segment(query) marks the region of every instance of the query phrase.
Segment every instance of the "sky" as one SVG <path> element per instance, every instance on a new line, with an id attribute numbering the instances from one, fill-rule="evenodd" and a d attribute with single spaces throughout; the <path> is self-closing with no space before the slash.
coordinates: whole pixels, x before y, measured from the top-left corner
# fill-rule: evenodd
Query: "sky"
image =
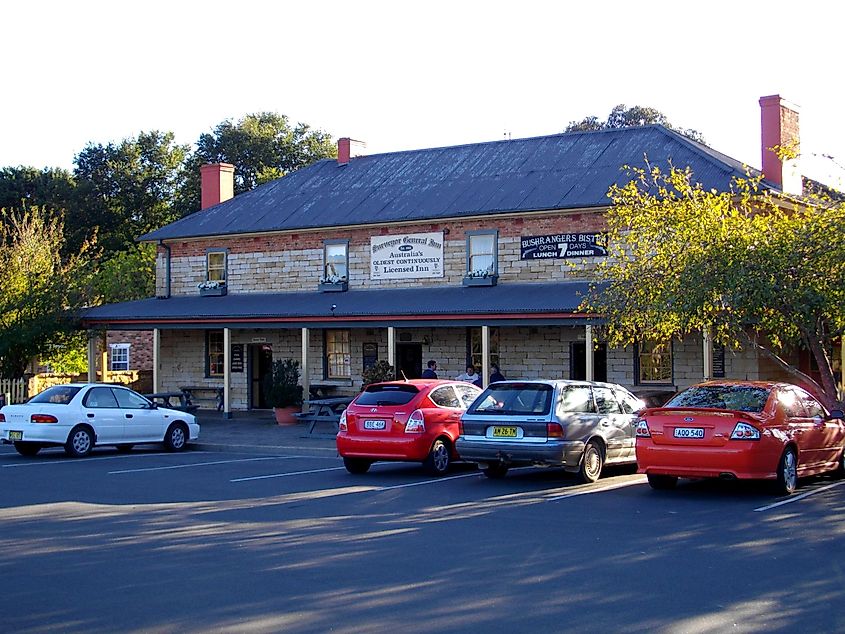
<path id="1" fill-rule="evenodd" d="M 845 182 L 845 144 L 842 28 L 845 8 L 838 2 L 769 0 L 689 2 L 593 0 L 589 2 L 418 0 L 370 1 L 148 0 L 144 2 L 31 0 L 4 4 L 0 45 L 0 166 L 73 167 L 74 156 L 89 143 L 108 144 L 151 130 L 172 131 L 178 143 L 191 144 L 222 121 L 261 111 L 274 111 L 333 135 L 365 141 L 367 154 L 553 134 L 591 114 L 604 119 L 616 104 L 650 106 L 664 113 L 675 126 L 699 130 L 712 148 L 759 169 L 761 160 L 759 96 L 778 94 L 799 107 L 803 173 L 837 187 Z"/>

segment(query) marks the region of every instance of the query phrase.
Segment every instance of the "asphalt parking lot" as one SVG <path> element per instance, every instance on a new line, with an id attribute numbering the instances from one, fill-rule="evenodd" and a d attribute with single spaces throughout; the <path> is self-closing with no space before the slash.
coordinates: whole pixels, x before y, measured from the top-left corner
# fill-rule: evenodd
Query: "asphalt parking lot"
<path id="1" fill-rule="evenodd" d="M 85 459 L 70 460 L 59 450 L 45 450 L 34 459 L 18 456 L 11 447 L 0 447 L 0 587 L 6 632 L 66 631 L 409 632 L 555 632 L 565 630 L 632 632 L 702 632 L 845 631 L 845 565 L 842 561 L 845 513 L 845 481 L 821 478 L 803 482 L 797 494 L 783 500 L 758 484 L 688 483 L 671 492 L 655 492 L 631 469 L 612 472 L 593 485 L 584 485 L 556 470 L 516 469 L 503 480 L 488 480 L 470 465 L 458 465 L 449 476 L 435 480 L 413 465 L 376 463 L 367 475 L 351 476 L 331 451 L 192 451 L 171 455 L 149 447 L 125 455 L 104 447 Z"/>

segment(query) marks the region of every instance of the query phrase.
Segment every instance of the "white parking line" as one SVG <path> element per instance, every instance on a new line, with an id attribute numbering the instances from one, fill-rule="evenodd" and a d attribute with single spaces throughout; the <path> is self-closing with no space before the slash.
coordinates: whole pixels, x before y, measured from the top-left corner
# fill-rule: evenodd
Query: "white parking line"
<path id="1" fill-rule="evenodd" d="M 762 512 L 788 504 L 797 502 L 808 497 L 841 485 L 845 484 L 845 480 L 844 480 L 809 491 L 800 495 L 788 498 L 772 504 L 754 509 L 755 512 Z"/>
<path id="2" fill-rule="evenodd" d="M 310 470 L 277 474 L 240 478 L 230 480 L 230 482 L 241 482 L 266 479 L 279 478 L 325 472 L 345 469 L 345 467 L 333 467 L 335 468 L 330 468 Z"/>
<path id="3" fill-rule="evenodd" d="M 461 478 L 472 477 L 479 477 L 481 473 L 471 473 L 446 477 L 442 477 L 435 479 L 397 485 L 373 488 L 373 491 L 384 491 L 403 488 L 438 483 Z"/>
<path id="4" fill-rule="evenodd" d="M 234 463 L 257 461 L 276 460 L 283 460 L 297 458 L 300 456 L 272 456 L 268 457 L 250 458 L 226 460 L 222 460 L 207 462 L 143 468 L 121 470 L 108 472 L 109 475 L 131 473 L 178 469 L 215 465 Z"/>
<path id="5" fill-rule="evenodd" d="M 605 486 L 598 488 L 590 488 L 580 489 L 572 492 L 566 493 L 548 498 L 546 501 L 554 501 L 567 498 L 590 494 L 599 493 L 606 491 L 618 489 L 631 486 L 644 484 L 648 481 L 644 475 L 643 477 L 616 484 Z"/>
<path id="6" fill-rule="evenodd" d="M 11 464 L 4 464 L 1 468 L 11 468 L 37 466 L 49 466 L 57 464 L 65 464 L 69 463 L 78 464 L 84 464 L 97 461 L 112 460 L 120 460 L 130 458 L 151 457 L 169 455 L 174 455 L 166 452 L 159 452 L 155 453 L 134 453 L 111 456 L 76 458 L 57 460 L 29 460 L 26 462 Z M 196 454 L 205 452 L 191 452 Z"/>

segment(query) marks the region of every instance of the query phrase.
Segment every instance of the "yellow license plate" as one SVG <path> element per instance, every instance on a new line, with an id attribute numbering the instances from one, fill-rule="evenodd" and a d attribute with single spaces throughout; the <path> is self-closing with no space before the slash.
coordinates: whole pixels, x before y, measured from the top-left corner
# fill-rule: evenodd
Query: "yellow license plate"
<path id="1" fill-rule="evenodd" d="M 10 441 L 21 440 L 23 435 L 22 431 L 9 431 L 9 439 Z"/>
<path id="2" fill-rule="evenodd" d="M 494 426 L 492 432 L 493 437 L 515 438 L 518 436 L 517 431 L 517 427 L 510 427 Z"/>

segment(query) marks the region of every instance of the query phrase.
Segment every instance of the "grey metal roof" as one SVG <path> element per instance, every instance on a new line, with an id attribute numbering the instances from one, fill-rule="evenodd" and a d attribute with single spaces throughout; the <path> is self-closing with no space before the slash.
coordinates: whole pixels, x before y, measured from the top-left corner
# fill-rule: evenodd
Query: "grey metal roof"
<path id="1" fill-rule="evenodd" d="M 644 166 L 646 155 L 651 163 L 666 169 L 669 162 L 678 167 L 689 166 L 705 188 L 727 189 L 733 176 L 744 176 L 745 168 L 741 163 L 659 125 L 600 131 L 567 133 L 541 137 L 389 153 L 354 158 L 346 165 L 340 165 L 333 159 L 325 159 L 210 208 L 195 213 L 140 237 L 146 241 L 417 220 L 436 220 L 519 211 L 601 207 L 608 205 L 607 192 L 611 184 L 628 181 L 622 165 Z"/>
<path id="2" fill-rule="evenodd" d="M 409 328 L 421 323 L 467 325 L 478 323 L 528 323 L 569 323 L 587 316 L 574 314 L 590 284 L 585 281 L 526 284 L 503 283 L 492 287 L 443 286 L 393 289 L 384 288 L 331 293 L 312 292 L 231 294 L 220 297 L 183 296 L 160 299 L 154 298 L 90 308 L 82 315 L 85 327 L 104 325 L 114 329 L 147 329 L 162 326 L 169 328 L 235 327 L 266 328 L 317 326 L 324 328 L 408 324 Z"/>

